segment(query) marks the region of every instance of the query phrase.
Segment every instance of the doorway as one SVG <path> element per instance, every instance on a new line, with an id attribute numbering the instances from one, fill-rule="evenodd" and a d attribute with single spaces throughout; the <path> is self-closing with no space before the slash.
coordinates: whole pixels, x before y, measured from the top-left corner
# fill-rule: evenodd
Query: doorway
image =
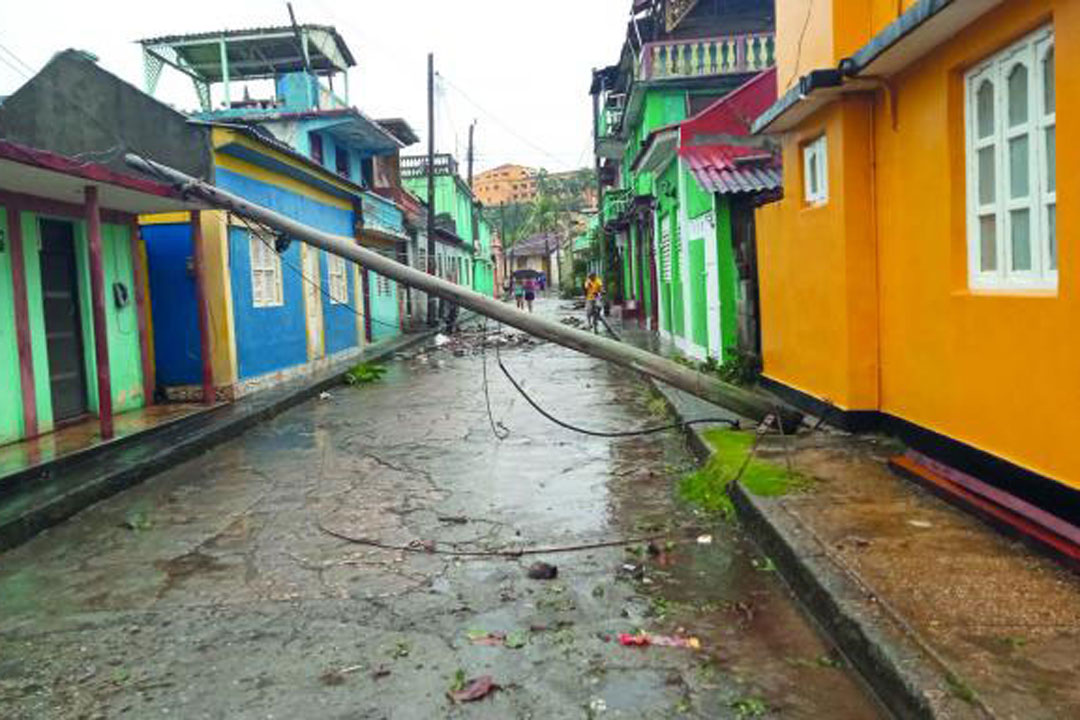
<path id="1" fill-rule="evenodd" d="M 323 325 L 319 252 L 316 248 L 302 244 L 303 259 L 302 264 L 303 268 L 308 347 L 308 357 L 310 361 L 320 358 L 324 355 L 323 332 Z"/>
<path id="2" fill-rule="evenodd" d="M 86 373 L 74 231 L 73 223 L 53 220 L 40 220 L 41 248 L 40 259 L 42 292 L 51 398 L 54 422 L 62 422 L 88 413 L 88 386 Z"/>
<path id="3" fill-rule="evenodd" d="M 731 219 L 732 225 L 732 240 L 739 285 L 738 289 L 737 310 L 739 337 L 739 347 L 743 352 L 760 357 L 761 349 L 760 313 L 754 206 L 746 200 L 732 203 Z"/>

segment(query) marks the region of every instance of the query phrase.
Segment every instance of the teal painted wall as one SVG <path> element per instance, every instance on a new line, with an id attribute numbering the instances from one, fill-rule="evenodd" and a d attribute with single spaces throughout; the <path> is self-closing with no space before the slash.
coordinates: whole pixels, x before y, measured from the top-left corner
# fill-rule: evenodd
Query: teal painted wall
<path id="1" fill-rule="evenodd" d="M 109 349 L 111 391 L 114 414 L 144 406 L 140 344 L 135 302 L 133 264 L 128 226 L 103 223 L 102 228 L 102 245 L 106 300 L 106 326 Z M 51 430 L 53 426 L 49 372 L 41 290 L 39 215 L 23 211 L 21 219 L 23 229 L 29 323 L 30 328 L 39 432 Z M 70 221 L 74 228 L 81 320 L 84 349 L 84 367 L 87 375 L 88 405 L 90 412 L 98 413 L 96 364 L 86 229 L 84 221 Z M 113 284 L 122 282 L 128 288 L 129 302 L 124 308 L 118 308 L 113 300 Z"/>
<path id="2" fill-rule="evenodd" d="M 13 297 L 11 253 L 11 241 L 7 233 L 7 210 L 0 206 L 0 229 L 3 233 L 3 247 L 0 251 L 0 444 L 16 440 L 22 436 L 24 432 L 18 350 Z"/>

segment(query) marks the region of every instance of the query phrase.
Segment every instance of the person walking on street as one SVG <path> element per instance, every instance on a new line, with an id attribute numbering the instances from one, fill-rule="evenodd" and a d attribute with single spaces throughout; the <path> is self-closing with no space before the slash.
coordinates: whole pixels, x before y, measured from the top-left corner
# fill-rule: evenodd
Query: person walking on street
<path id="1" fill-rule="evenodd" d="M 517 309 L 521 310 L 524 309 L 524 303 L 525 289 L 522 282 L 516 279 L 513 282 L 515 300 Z"/>
<path id="2" fill-rule="evenodd" d="M 536 280 L 531 277 L 524 280 L 524 299 L 529 313 L 532 313 L 533 309 L 533 305 L 536 295 Z"/>
<path id="3" fill-rule="evenodd" d="M 586 300 L 585 304 L 586 320 L 589 329 L 596 331 L 600 314 L 600 300 L 603 290 L 603 283 L 595 272 L 589 274 L 584 284 L 584 288 Z"/>

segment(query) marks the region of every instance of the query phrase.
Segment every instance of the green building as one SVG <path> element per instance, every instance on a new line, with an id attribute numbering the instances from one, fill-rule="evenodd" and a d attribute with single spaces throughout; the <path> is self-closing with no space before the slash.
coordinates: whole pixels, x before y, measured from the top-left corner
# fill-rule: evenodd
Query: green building
<path id="1" fill-rule="evenodd" d="M 752 190 L 710 182 L 708 171 L 696 172 L 703 163 L 723 174 L 722 148 L 705 130 L 712 125 L 724 126 L 726 134 L 749 135 L 749 128 L 731 129 L 720 120 L 732 114 L 721 101 L 773 66 L 773 3 L 767 0 L 733 0 L 723 3 L 658 1 L 634 4 L 635 10 L 618 63 L 593 72 L 595 155 L 602 189 L 601 222 L 597 251 L 612 301 L 621 306 L 624 317 L 635 318 L 692 357 L 725 359 L 738 349 L 755 352 L 754 332 L 739 331 L 740 317 L 755 323 L 756 313 L 749 305 L 753 291 L 748 267 L 740 268 L 739 234 L 735 232 L 734 209 L 742 222 L 749 216 L 752 247 L 752 202 L 771 182 Z M 708 144 L 719 154 L 703 155 L 696 149 Z M 752 156 L 772 159 L 769 150 L 759 148 Z"/>
<path id="2" fill-rule="evenodd" d="M 436 271 L 439 276 L 489 295 L 494 291 L 494 270 L 491 247 L 491 226 L 481 217 L 479 204 L 465 181 L 459 175 L 457 162 L 450 154 L 439 154 L 434 157 L 433 167 L 435 200 L 434 204 L 436 235 Z M 401 161 L 402 185 L 426 203 L 428 201 L 427 156 L 402 156 Z"/>

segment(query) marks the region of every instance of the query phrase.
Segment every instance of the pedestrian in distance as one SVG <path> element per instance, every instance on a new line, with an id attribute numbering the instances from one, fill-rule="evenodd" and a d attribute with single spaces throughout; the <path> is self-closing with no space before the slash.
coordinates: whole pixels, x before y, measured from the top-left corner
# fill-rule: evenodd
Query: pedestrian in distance
<path id="1" fill-rule="evenodd" d="M 536 281 L 532 278 L 526 278 L 524 282 L 524 299 L 529 313 L 533 313 L 533 305 L 536 295 Z"/>
<path id="2" fill-rule="evenodd" d="M 514 295 L 517 309 L 521 310 L 524 309 L 524 305 L 525 289 L 523 283 L 519 280 L 515 279 L 514 284 Z"/>
<path id="3" fill-rule="evenodd" d="M 596 331 L 600 317 L 601 299 L 603 291 L 603 283 L 595 272 L 589 274 L 584 284 L 586 322 L 589 329 Z"/>

